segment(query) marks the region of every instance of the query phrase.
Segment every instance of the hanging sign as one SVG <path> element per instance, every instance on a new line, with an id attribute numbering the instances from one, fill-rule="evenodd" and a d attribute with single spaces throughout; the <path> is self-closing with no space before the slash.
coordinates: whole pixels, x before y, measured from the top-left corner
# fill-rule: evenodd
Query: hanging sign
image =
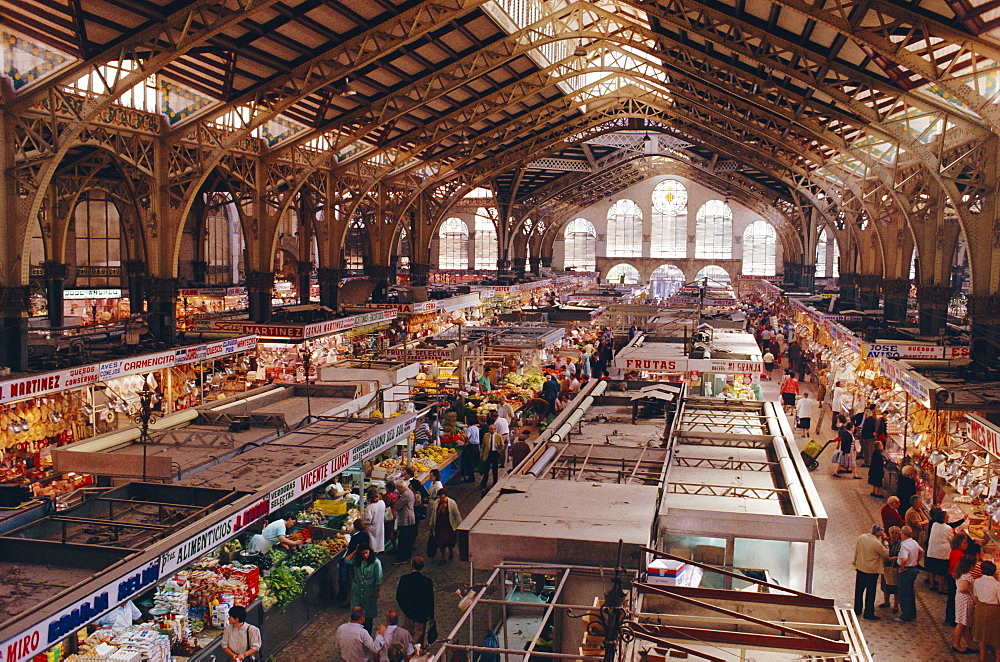
<path id="1" fill-rule="evenodd" d="M 975 414 L 968 414 L 967 418 L 969 425 L 969 434 L 971 439 L 977 444 L 998 459 L 1000 459 L 1000 430 L 995 425 Z"/>
<path id="2" fill-rule="evenodd" d="M 123 293 L 121 288 L 109 288 L 105 289 L 64 289 L 63 298 L 67 300 L 104 299 L 115 299 L 122 298 Z"/>

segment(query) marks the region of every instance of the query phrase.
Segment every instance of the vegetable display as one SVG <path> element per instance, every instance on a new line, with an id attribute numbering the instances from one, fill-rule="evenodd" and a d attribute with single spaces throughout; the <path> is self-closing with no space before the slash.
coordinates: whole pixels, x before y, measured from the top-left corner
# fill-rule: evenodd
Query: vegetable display
<path id="1" fill-rule="evenodd" d="M 286 561 L 286 564 L 296 566 L 305 566 L 318 567 L 328 562 L 333 557 L 330 550 L 326 545 L 312 544 L 308 544 L 303 546 L 291 557 Z"/>
<path id="2" fill-rule="evenodd" d="M 273 597 L 275 605 L 282 607 L 287 605 L 304 592 L 305 583 L 308 573 L 300 569 L 294 570 L 288 567 L 280 566 L 272 571 L 267 581 L 268 594 Z"/>

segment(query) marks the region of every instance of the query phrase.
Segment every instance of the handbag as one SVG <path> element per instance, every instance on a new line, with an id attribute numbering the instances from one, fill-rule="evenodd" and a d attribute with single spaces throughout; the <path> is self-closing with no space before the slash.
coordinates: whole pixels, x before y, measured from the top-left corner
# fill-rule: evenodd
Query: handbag
<path id="1" fill-rule="evenodd" d="M 436 540 L 436 536 L 432 534 L 428 536 L 426 547 L 426 556 L 430 558 L 435 557 L 438 550 L 438 545 Z"/>
<path id="2" fill-rule="evenodd" d="M 438 632 L 436 624 L 436 619 L 431 618 L 427 624 L 426 641 L 428 646 L 432 645 L 436 641 L 438 637 Z"/>
<path id="3" fill-rule="evenodd" d="M 884 581 L 887 586 L 893 586 L 897 585 L 898 577 L 898 567 L 892 566 L 884 566 L 883 573 Z"/>

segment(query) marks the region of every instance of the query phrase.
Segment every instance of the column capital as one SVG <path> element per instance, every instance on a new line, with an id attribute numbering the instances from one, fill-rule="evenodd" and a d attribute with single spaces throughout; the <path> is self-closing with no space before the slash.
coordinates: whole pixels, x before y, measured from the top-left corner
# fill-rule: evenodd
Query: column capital
<path id="1" fill-rule="evenodd" d="M 0 316 L 9 317 L 25 316 L 30 307 L 30 286 L 0 286 Z"/>
<path id="2" fill-rule="evenodd" d="M 296 271 L 298 274 L 311 273 L 312 269 L 314 265 L 312 261 L 296 261 Z"/>
<path id="3" fill-rule="evenodd" d="M 1000 319 L 1000 295 L 981 295 L 968 297 L 968 315 L 974 319 L 991 319 L 995 320 Z"/>
<path id="4" fill-rule="evenodd" d="M 893 297 L 908 296 L 912 283 L 909 279 L 883 279 L 883 291 L 886 297 Z"/>
<path id="5" fill-rule="evenodd" d="M 69 271 L 69 265 L 55 261 L 50 260 L 42 263 L 43 277 L 47 280 L 64 280 L 68 277 Z"/>
<path id="6" fill-rule="evenodd" d="M 178 295 L 179 287 L 179 280 L 175 278 L 165 278 L 149 277 L 146 288 L 147 296 L 151 299 L 174 298 Z"/>
<path id="7" fill-rule="evenodd" d="M 245 284 L 248 290 L 266 291 L 270 292 L 274 285 L 274 273 L 270 271 L 248 271 L 246 274 Z"/>
<path id="8" fill-rule="evenodd" d="M 934 303 L 946 305 L 950 301 L 953 289 L 950 285 L 918 285 L 917 298 L 922 303 Z M 970 309 L 971 307 L 971 297 L 970 299 Z"/>
<path id="9" fill-rule="evenodd" d="M 317 280 L 321 283 L 337 283 L 342 277 L 342 270 L 337 268 L 323 267 L 319 267 L 317 270 Z"/>
<path id="10" fill-rule="evenodd" d="M 855 278 L 856 285 L 859 289 L 870 290 L 877 290 L 882 284 L 884 279 L 881 275 L 873 274 L 858 274 Z"/>

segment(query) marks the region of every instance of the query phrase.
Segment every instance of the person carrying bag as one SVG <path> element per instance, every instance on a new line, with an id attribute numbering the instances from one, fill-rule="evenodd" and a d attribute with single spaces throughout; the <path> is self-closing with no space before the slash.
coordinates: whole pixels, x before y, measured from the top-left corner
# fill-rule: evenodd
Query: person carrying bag
<path id="1" fill-rule="evenodd" d="M 235 662 L 249 661 L 256 662 L 262 644 L 260 629 L 245 622 L 247 613 L 245 607 L 239 606 L 234 606 L 229 610 L 229 614 L 223 634 L 223 650 L 229 659 Z"/>

